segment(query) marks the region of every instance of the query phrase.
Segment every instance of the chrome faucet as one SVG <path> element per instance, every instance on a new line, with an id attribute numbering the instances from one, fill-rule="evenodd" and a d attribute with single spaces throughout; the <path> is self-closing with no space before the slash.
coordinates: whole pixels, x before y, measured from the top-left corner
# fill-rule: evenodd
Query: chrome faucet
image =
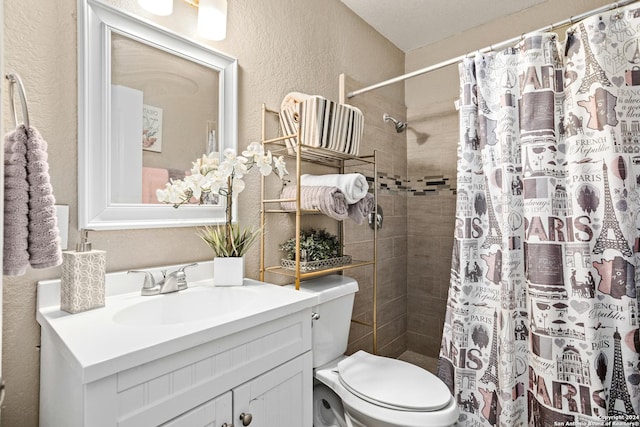
<path id="1" fill-rule="evenodd" d="M 186 268 L 192 267 L 197 265 L 197 263 L 190 263 L 192 264 L 185 265 L 179 268 L 174 272 L 170 273 L 168 277 L 171 280 L 175 280 L 177 283 L 178 291 L 182 290 L 187 289 L 188 285 L 187 284 L 187 277 L 185 271 Z"/>
<path id="2" fill-rule="evenodd" d="M 148 271 L 134 270 L 127 271 L 130 273 L 140 273 L 145 274 L 141 295 L 146 296 L 170 293 L 186 289 L 188 288 L 185 269 L 189 267 L 197 265 L 197 263 L 194 263 L 185 265 L 172 272 L 167 275 L 166 270 L 162 270 L 163 277 L 157 284 L 152 273 Z"/>

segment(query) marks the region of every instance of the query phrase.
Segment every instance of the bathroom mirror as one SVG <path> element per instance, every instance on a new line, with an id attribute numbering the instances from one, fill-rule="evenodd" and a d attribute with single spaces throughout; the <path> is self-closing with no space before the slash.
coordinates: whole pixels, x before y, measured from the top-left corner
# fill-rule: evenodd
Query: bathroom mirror
<path id="1" fill-rule="evenodd" d="M 177 209 L 157 202 L 154 190 L 163 188 L 168 180 L 184 177 L 191 167 L 191 162 L 205 153 L 222 152 L 227 148 L 237 149 L 237 60 L 165 29 L 96 0 L 79 0 L 78 75 L 78 180 L 79 228 L 116 229 L 191 226 L 225 222 L 224 206 L 214 198 L 209 205 L 184 205 Z"/>

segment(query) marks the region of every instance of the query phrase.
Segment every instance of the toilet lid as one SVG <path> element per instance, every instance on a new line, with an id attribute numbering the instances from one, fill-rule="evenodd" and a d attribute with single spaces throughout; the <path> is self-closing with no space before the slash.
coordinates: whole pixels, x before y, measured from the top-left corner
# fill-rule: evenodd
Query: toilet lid
<path id="1" fill-rule="evenodd" d="M 376 405 L 398 410 L 413 411 L 435 411 L 447 406 L 451 398 L 450 392 L 446 385 L 433 374 L 417 366 L 403 361 L 372 355 L 363 351 L 359 351 L 337 363 L 341 384 L 352 393 L 365 400 Z"/>

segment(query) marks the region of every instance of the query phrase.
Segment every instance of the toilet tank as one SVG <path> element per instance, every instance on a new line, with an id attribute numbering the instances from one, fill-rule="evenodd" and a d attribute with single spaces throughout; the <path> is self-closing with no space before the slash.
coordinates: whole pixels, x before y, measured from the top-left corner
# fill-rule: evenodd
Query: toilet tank
<path id="1" fill-rule="evenodd" d="M 358 290 L 358 281 L 346 276 L 336 275 L 330 275 L 300 283 L 300 291 L 315 293 L 317 297 L 317 305 L 311 310 L 319 316 L 313 323 L 312 333 L 313 367 L 319 367 L 343 355 L 347 348 L 353 305 L 355 294 Z"/>

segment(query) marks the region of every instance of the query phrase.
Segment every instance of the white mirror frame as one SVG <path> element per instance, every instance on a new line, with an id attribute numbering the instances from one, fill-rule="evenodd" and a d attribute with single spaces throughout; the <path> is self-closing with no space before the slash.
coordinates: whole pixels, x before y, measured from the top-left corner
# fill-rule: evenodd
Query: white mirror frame
<path id="1" fill-rule="evenodd" d="M 225 219 L 225 206 L 184 205 L 177 209 L 169 205 L 111 203 L 111 115 L 111 33 L 115 32 L 209 67 L 219 72 L 219 119 L 218 138 L 221 152 L 226 148 L 237 149 L 237 60 L 229 56 L 96 0 L 78 0 L 78 214 L 79 228 L 98 229 L 123 229 L 195 226 L 207 224 L 223 223 Z M 233 217 L 237 218 L 237 212 L 233 212 Z M 203 139 L 203 154 L 205 145 Z"/>

